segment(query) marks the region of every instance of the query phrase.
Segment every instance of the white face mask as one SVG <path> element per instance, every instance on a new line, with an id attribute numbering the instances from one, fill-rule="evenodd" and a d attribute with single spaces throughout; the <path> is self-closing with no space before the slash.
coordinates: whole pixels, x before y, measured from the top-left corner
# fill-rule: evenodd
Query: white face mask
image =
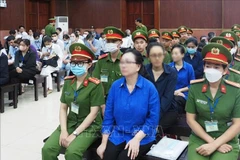
<path id="1" fill-rule="evenodd" d="M 237 50 L 235 49 L 237 48 L 232 48 L 230 52 L 231 52 L 231 55 L 235 54 Z"/>
<path id="2" fill-rule="evenodd" d="M 52 37 L 53 41 L 57 41 L 58 39 L 58 37 L 53 37 L 53 39 Z"/>
<path id="3" fill-rule="evenodd" d="M 238 47 L 240 47 L 240 41 L 238 41 Z"/>
<path id="4" fill-rule="evenodd" d="M 51 45 L 46 45 L 46 48 L 49 48 L 47 49 L 51 48 Z"/>
<path id="5" fill-rule="evenodd" d="M 106 43 L 105 48 L 106 48 L 105 51 L 111 53 L 115 53 L 118 49 L 118 44 L 114 43 Z"/>
<path id="6" fill-rule="evenodd" d="M 212 83 L 216 82 L 222 78 L 222 72 L 221 72 L 218 70 L 211 68 L 207 69 L 206 68 L 204 72 L 205 72 L 206 79 L 211 83 Z"/>
<path id="7" fill-rule="evenodd" d="M 70 37 L 71 42 L 75 42 L 76 38 L 74 37 Z"/>
<path id="8" fill-rule="evenodd" d="M 83 37 L 86 38 L 88 36 L 85 34 L 83 34 Z"/>

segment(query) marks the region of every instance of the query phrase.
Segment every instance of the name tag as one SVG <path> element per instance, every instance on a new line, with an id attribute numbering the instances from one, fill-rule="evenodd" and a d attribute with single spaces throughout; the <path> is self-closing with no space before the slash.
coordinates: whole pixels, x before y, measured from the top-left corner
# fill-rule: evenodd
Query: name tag
<path id="1" fill-rule="evenodd" d="M 101 82 L 108 82 L 108 76 L 106 75 L 101 75 L 101 80 L 100 78 Z"/>
<path id="2" fill-rule="evenodd" d="M 23 65 L 22 61 L 20 64 L 19 62 L 19 67 L 22 67 Z"/>
<path id="3" fill-rule="evenodd" d="M 71 111 L 75 113 L 76 114 L 80 113 L 79 112 L 79 107 L 76 103 L 72 102 L 71 105 Z"/>
<path id="4" fill-rule="evenodd" d="M 197 99 L 197 103 L 203 104 L 206 105 L 207 103 L 208 102 L 203 100 Z"/>
<path id="5" fill-rule="evenodd" d="M 205 126 L 206 132 L 210 132 L 219 131 L 218 126 L 218 121 L 205 121 Z"/>

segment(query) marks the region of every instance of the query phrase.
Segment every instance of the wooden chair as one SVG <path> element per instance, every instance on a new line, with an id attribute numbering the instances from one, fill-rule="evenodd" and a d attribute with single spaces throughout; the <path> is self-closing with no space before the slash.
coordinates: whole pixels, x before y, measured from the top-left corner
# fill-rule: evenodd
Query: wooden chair
<path id="1" fill-rule="evenodd" d="M 65 77 L 67 75 L 67 71 L 65 70 L 58 70 L 60 71 L 56 71 L 52 73 L 52 77 L 56 78 L 55 79 L 55 83 L 57 83 L 57 91 L 60 92 L 60 87 L 61 77 Z"/>

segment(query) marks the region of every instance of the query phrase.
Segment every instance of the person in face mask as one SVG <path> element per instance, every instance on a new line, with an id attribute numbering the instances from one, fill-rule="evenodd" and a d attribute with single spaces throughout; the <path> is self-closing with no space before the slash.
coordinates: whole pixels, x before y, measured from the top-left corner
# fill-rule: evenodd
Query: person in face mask
<path id="1" fill-rule="evenodd" d="M 172 62 L 171 52 L 172 44 L 173 37 L 171 33 L 169 32 L 162 32 L 162 43 L 164 46 L 166 51 L 164 52 L 166 52 L 165 54 L 164 63 L 166 64 L 170 64 L 168 63 Z"/>
<path id="2" fill-rule="evenodd" d="M 143 64 L 146 65 L 150 63 L 150 62 L 147 55 L 146 50 L 146 48 L 148 44 L 147 41 L 148 43 L 148 34 L 144 31 L 141 29 L 139 29 L 135 31 L 132 34 L 132 39 L 134 43 L 134 48 L 142 54 L 144 60 Z"/>
<path id="3" fill-rule="evenodd" d="M 40 33 L 38 32 L 34 32 L 33 35 L 34 40 L 31 40 L 31 45 L 33 45 L 37 51 L 41 51 L 42 41 L 42 39 L 40 37 Z"/>
<path id="4" fill-rule="evenodd" d="M 83 40 L 79 38 L 79 34 L 76 32 L 75 32 L 71 34 L 70 37 L 71 44 L 78 43 L 84 44 L 84 41 Z"/>
<path id="5" fill-rule="evenodd" d="M 42 156 L 43 160 L 56 160 L 62 148 L 62 147 L 66 148 L 65 157 L 66 160 L 83 160 L 83 155 L 88 148 L 93 143 L 97 140 L 102 124 L 102 118 L 100 113 L 100 106 L 105 103 L 103 92 L 103 88 L 101 83 L 99 79 L 91 77 L 88 71 L 92 65 L 92 61 L 95 59 L 95 55 L 84 45 L 79 43 L 75 43 L 70 46 L 71 60 L 71 70 L 75 76 L 70 76 L 65 78 L 65 82 L 63 88 L 62 94 L 60 99 L 61 103 L 60 108 L 60 124 L 58 128 L 54 131 L 46 142 L 42 149 Z"/>
<path id="6" fill-rule="evenodd" d="M 55 44 L 59 45 L 63 52 L 64 50 L 64 43 L 60 38 L 59 40 L 58 34 L 59 33 L 55 32 L 51 34 L 53 35 L 51 36 L 52 38 L 52 42 Z"/>
<path id="7" fill-rule="evenodd" d="M 185 43 L 185 44 L 187 48 L 187 52 L 184 57 L 184 61 L 192 65 L 193 67 L 196 79 L 202 78 L 203 76 L 203 59 L 201 53 L 197 51 L 198 45 L 197 39 L 193 38 L 189 38 Z"/>
<path id="8" fill-rule="evenodd" d="M 36 75 L 37 71 L 36 66 L 36 54 L 32 52 L 33 51 L 29 49 L 30 45 L 30 41 L 27 39 L 22 39 L 20 40 L 19 49 L 15 54 L 14 67 L 15 69 L 10 72 L 9 74 L 10 82 L 13 83 L 25 83 L 27 82 Z"/>
<path id="9" fill-rule="evenodd" d="M 100 79 L 103 84 L 105 97 L 106 95 L 107 97 L 110 88 L 113 82 L 118 79 L 122 77 L 122 75 L 120 71 L 119 65 L 122 53 L 120 50 L 120 47 L 122 43 L 122 39 L 125 35 L 121 30 L 115 27 L 110 26 L 105 28 L 104 28 L 103 32 L 106 34 L 106 38 L 107 42 L 105 46 L 105 49 L 106 53 L 100 56 L 98 61 L 95 66 L 95 68 L 92 73 L 93 77 Z"/>
<path id="10" fill-rule="evenodd" d="M 189 139 L 188 152 L 188 159 L 211 160 L 229 159 L 234 160 L 238 159 L 239 148 L 238 141 L 238 137 L 240 130 L 239 125 L 240 127 L 240 84 L 224 79 L 223 77 L 227 72 L 227 66 L 232 60 L 231 54 L 227 48 L 220 44 L 212 43 L 205 46 L 202 51 L 204 59 L 204 68 L 205 78 L 196 80 L 191 82 L 188 99 L 186 105 L 186 112 L 187 122 L 193 132 Z"/>
<path id="11" fill-rule="evenodd" d="M 43 40 L 44 46 L 42 49 L 41 58 L 42 63 L 44 61 L 51 60 L 55 62 L 56 58 L 53 57 L 58 57 L 57 64 L 57 66 L 42 64 L 42 69 L 40 74 L 43 75 L 47 75 L 47 82 L 48 94 L 52 93 L 53 89 L 52 78 L 51 73 L 60 69 L 62 65 L 62 62 L 63 54 L 62 50 L 58 44 L 52 43 L 52 41 L 51 37 L 46 36 Z"/>
<path id="12" fill-rule="evenodd" d="M 186 41 L 189 37 L 188 38 L 187 27 L 185 26 L 180 26 L 177 30 L 180 34 L 181 36 L 180 40 L 180 44 L 184 45 Z"/>

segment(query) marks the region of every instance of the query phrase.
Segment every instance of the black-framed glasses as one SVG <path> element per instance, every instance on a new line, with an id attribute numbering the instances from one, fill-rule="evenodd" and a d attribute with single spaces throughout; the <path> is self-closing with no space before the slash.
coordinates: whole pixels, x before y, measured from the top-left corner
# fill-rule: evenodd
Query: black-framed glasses
<path id="1" fill-rule="evenodd" d="M 80 67 L 85 66 L 83 65 L 90 62 L 86 61 L 79 61 L 77 62 L 70 62 L 70 65 L 73 67 L 77 66 L 76 65 Z"/>

